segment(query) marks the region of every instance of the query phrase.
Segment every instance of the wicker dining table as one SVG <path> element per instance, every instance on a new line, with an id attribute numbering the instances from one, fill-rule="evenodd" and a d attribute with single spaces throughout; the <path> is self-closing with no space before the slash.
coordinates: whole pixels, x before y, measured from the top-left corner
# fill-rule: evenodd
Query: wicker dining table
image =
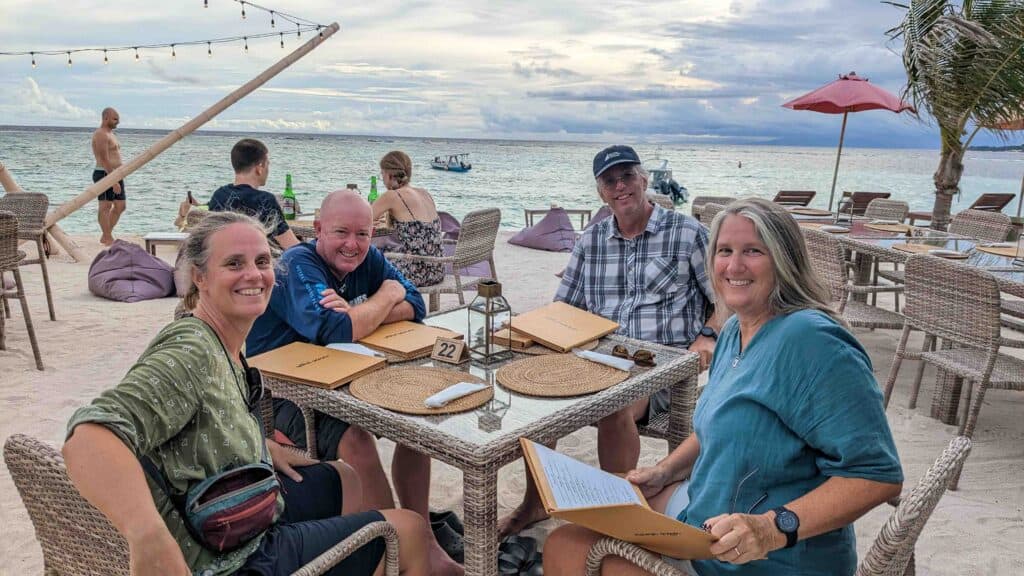
<path id="1" fill-rule="evenodd" d="M 477 410 L 455 414 L 420 416 L 394 412 L 356 398 L 349 391 L 349 386 L 329 390 L 269 377 L 264 379 L 275 395 L 344 420 L 368 431 L 412 448 L 459 469 L 464 476 L 465 573 L 476 576 L 494 576 L 498 574 L 497 555 L 497 477 L 499 468 L 521 458 L 520 436 L 545 444 L 567 435 L 662 389 L 671 387 L 674 398 L 686 400 L 694 393 L 699 367 L 698 355 L 686 351 L 613 335 L 600 340 L 597 350 L 606 353 L 616 344 L 624 344 L 631 349 L 644 348 L 655 353 L 656 366 L 649 368 L 634 367 L 627 379 L 599 392 L 582 396 L 558 398 L 534 397 L 510 391 L 496 382 L 495 374 L 500 364 L 485 368 L 472 362 L 456 365 L 435 362 L 428 358 L 404 362 L 399 366 L 423 366 L 465 371 L 494 385 L 494 398 Z M 674 446 L 689 434 L 691 425 L 684 402 L 673 402 L 669 428 L 670 441 Z M 468 319 L 465 306 L 427 317 L 426 323 L 465 333 Z M 527 356 L 518 353 L 513 355 L 513 361 Z"/>

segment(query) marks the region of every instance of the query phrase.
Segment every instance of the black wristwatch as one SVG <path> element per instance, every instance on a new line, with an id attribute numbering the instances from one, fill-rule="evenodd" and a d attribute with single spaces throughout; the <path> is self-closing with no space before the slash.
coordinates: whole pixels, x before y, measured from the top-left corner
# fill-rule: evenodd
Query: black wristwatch
<path id="1" fill-rule="evenodd" d="M 791 548 L 796 545 L 798 538 L 798 532 L 800 521 L 796 514 L 783 506 L 773 509 L 776 515 L 774 521 L 776 528 L 786 536 L 786 543 L 785 548 Z"/>
<path id="2" fill-rule="evenodd" d="M 710 338 L 714 340 L 717 340 L 718 335 L 712 327 L 704 325 L 699 332 L 700 335 Z"/>

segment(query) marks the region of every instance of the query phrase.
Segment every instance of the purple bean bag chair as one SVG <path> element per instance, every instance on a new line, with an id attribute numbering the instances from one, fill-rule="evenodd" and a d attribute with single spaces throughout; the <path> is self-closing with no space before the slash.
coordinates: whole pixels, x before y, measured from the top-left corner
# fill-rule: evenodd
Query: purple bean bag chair
<path id="1" fill-rule="evenodd" d="M 441 224 L 443 236 L 443 240 L 458 240 L 461 228 L 461 224 L 455 217 L 448 213 L 442 211 L 438 213 Z"/>
<path id="2" fill-rule="evenodd" d="M 507 241 L 512 244 L 542 250 L 560 252 L 570 252 L 575 244 L 576 233 L 568 216 L 563 208 L 552 208 L 541 221 L 533 226 L 525 228 Z"/>
<path id="3" fill-rule="evenodd" d="M 151 255 L 141 246 L 118 239 L 107 249 L 100 252 L 94 259 L 90 267 L 88 278 L 89 289 L 95 295 L 116 301 L 133 302 L 170 296 L 175 294 L 174 273 L 173 268 L 162 260 Z"/>
<path id="4" fill-rule="evenodd" d="M 603 220 L 612 215 L 610 208 L 606 205 L 602 205 L 597 212 L 592 216 L 590 220 L 584 228 L 585 231 L 590 228 L 602 220 Z"/>

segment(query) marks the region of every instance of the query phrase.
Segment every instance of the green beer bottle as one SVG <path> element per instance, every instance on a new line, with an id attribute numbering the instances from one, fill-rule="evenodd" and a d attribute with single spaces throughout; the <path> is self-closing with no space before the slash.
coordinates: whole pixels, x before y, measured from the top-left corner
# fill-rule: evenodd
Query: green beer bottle
<path id="1" fill-rule="evenodd" d="M 371 176 L 370 192 L 369 193 L 367 199 L 371 204 L 376 201 L 378 197 L 377 186 L 377 176 Z"/>
<path id="2" fill-rule="evenodd" d="M 285 220 L 294 220 L 296 216 L 296 198 L 292 186 L 292 176 L 290 173 L 286 175 L 286 180 L 285 189 L 283 194 L 282 209 Z"/>

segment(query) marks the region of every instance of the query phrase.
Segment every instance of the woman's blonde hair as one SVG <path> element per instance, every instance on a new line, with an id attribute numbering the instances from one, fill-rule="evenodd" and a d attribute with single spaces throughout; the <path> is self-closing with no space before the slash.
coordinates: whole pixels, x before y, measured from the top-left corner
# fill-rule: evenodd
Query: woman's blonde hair
<path id="1" fill-rule="evenodd" d="M 412 170 L 412 163 L 410 158 L 405 152 L 395 150 L 384 155 L 380 161 L 380 167 L 383 172 L 391 176 L 396 181 L 398 189 L 409 184 L 411 180 Z"/>
<path id="2" fill-rule="evenodd" d="M 226 227 L 237 223 L 248 224 L 265 236 L 269 233 L 267 227 L 255 219 L 247 215 L 235 212 L 210 212 L 192 227 L 189 231 L 189 235 L 182 246 L 178 259 L 178 269 L 175 274 L 176 281 L 187 282 L 188 288 L 181 304 L 186 311 L 194 310 L 198 304 L 200 295 L 198 289 L 192 278 L 193 269 L 205 273 L 211 250 L 210 239 L 213 235 Z"/>
<path id="3" fill-rule="evenodd" d="M 806 309 L 812 309 L 824 312 L 841 324 L 846 325 L 837 312 L 830 306 L 830 292 L 811 267 L 809 254 L 797 221 L 783 207 L 762 198 L 745 198 L 730 203 L 711 222 L 709 272 L 716 295 L 720 294 L 716 276 L 713 272 L 717 255 L 717 243 L 722 221 L 733 215 L 745 217 L 752 222 L 761 241 L 765 244 L 772 259 L 775 285 L 768 302 L 769 309 L 773 315 L 786 314 Z"/>

